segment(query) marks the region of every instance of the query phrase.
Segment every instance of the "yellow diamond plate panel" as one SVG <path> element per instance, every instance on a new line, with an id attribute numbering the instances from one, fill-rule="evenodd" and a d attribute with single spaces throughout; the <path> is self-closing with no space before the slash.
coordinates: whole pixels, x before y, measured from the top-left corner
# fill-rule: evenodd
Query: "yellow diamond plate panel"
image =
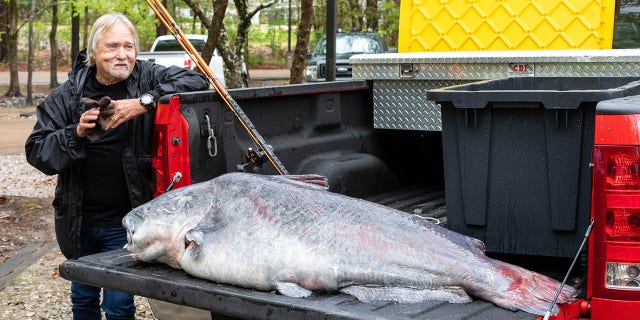
<path id="1" fill-rule="evenodd" d="M 612 46 L 615 0 L 401 0 L 398 51 L 403 52 L 509 50 L 555 50 L 578 49 L 610 49 Z"/>

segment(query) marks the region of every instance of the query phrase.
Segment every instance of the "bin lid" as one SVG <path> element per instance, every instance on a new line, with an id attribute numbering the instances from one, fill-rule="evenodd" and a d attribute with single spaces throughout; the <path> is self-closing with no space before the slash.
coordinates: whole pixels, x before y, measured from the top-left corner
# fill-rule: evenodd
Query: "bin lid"
<path id="1" fill-rule="evenodd" d="M 600 101 L 596 106 L 596 113 L 603 115 L 621 115 L 640 114 L 640 95 L 634 95 L 625 97 L 608 100 Z"/>
<path id="2" fill-rule="evenodd" d="M 541 104 L 548 109 L 576 109 L 584 102 L 598 102 L 611 99 L 640 94 L 640 77 L 511 77 L 503 79 L 481 81 L 436 89 L 427 90 L 426 99 L 439 103 L 450 103 L 457 108 L 485 108 L 491 103 L 499 106 L 501 102 L 509 102 L 508 107 L 536 107 Z"/>

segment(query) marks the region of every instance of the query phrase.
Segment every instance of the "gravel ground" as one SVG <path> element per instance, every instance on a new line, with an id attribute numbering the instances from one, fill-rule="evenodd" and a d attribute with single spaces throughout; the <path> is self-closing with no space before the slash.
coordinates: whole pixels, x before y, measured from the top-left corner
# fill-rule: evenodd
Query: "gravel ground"
<path id="1" fill-rule="evenodd" d="M 46 176 L 27 163 L 24 154 L 16 155 L 0 155 L 0 195 L 7 196 L 18 196 L 36 198 L 53 198 L 56 182 L 56 176 Z"/>
<path id="2" fill-rule="evenodd" d="M 27 269 L 0 291 L 0 319 L 11 320 L 63 320 L 72 319 L 70 297 L 70 282 L 60 277 L 56 267 L 66 259 L 59 251 L 56 245 L 55 248 L 46 253 L 41 259 Z M 148 302 L 146 298 L 136 296 L 135 301 L 137 309 L 136 319 L 156 319 L 153 315 Z"/>
<path id="3" fill-rule="evenodd" d="M 58 273 L 58 265 L 66 259 L 60 252 L 57 245 L 52 245 L 53 249 L 47 251 L 42 257 L 7 284 L 4 288 L 0 288 L 0 319 L 12 320 L 49 319 L 71 319 L 70 282 L 60 277 Z M 55 186 L 55 176 L 47 176 L 34 169 L 26 162 L 24 154 L 15 154 L 13 155 L 0 155 L 0 196 L 7 197 L 52 198 Z M 156 319 L 153 315 L 146 298 L 136 297 L 137 319 Z M 51 208 L 45 208 L 44 214 L 51 214 L 51 223 L 47 226 L 53 234 L 53 216 Z M 0 132 L 1 136 L 5 132 Z"/>

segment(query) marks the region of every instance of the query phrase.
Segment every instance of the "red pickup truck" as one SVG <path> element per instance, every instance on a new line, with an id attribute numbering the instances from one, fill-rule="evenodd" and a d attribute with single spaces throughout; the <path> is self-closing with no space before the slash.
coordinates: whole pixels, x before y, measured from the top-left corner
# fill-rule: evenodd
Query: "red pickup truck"
<path id="1" fill-rule="evenodd" d="M 578 88 L 552 90 L 550 103 L 562 103 L 566 94 L 575 106 L 548 110 L 537 103 L 504 109 L 499 100 L 504 87 L 484 93 L 488 99 L 481 108 L 451 107 L 443 100 L 442 131 L 378 129 L 374 125 L 376 81 L 355 81 L 229 90 L 291 173 L 313 172 L 329 176 L 331 191 L 367 199 L 415 214 L 436 219 L 443 225 L 480 238 L 487 243 L 488 255 L 514 263 L 560 279 L 564 276 L 592 218 L 594 225 L 588 248 L 570 277 L 570 283 L 582 290 L 581 301 L 566 306 L 555 319 L 631 319 L 640 306 L 640 291 L 634 290 L 638 275 L 633 272 L 640 264 L 638 249 L 639 219 L 638 166 L 640 159 L 637 123 L 640 112 L 639 86 L 629 78 L 576 80 L 582 84 Z M 163 265 L 135 262 L 123 250 L 64 262 L 60 273 L 67 279 L 113 288 L 156 299 L 208 310 L 212 316 L 243 319 L 445 319 L 464 317 L 479 319 L 535 319 L 535 315 L 501 309 L 481 300 L 466 304 L 431 303 L 411 304 L 360 303 L 345 295 L 319 295 L 306 299 L 284 297 L 274 293 L 260 292 L 197 279 Z M 223 173 L 239 170 L 275 174 L 269 164 L 257 165 L 246 160 L 252 141 L 215 92 L 197 92 L 163 97 L 157 114 L 154 140 L 156 153 L 153 163 L 157 193 L 212 178 Z M 479 160 L 487 169 L 484 189 L 455 190 L 477 184 L 481 165 L 463 159 Z M 451 152 L 453 145 L 473 151 L 467 159 Z M 544 186 L 538 193 L 552 196 L 528 195 L 530 184 Z M 495 216 L 501 208 L 521 210 L 509 216 Z M 457 139 L 490 138 L 485 144 L 475 140 L 451 142 L 454 135 Z M 484 227 L 473 212 L 486 211 Z M 531 88 L 524 86 L 515 96 L 522 99 Z M 525 189 L 503 190 L 503 185 L 523 185 Z M 475 195 L 486 198 L 483 206 L 474 205 Z M 555 215 L 552 206 L 574 210 Z M 537 84 L 540 78 L 511 78 L 511 81 L 530 80 Z M 472 184 L 456 184 L 453 180 L 465 178 Z M 504 144 L 512 142 L 524 144 L 515 149 Z M 446 88 L 445 97 L 461 87 Z M 540 92 L 534 92 L 529 99 L 542 99 Z M 468 196 L 463 202 L 455 199 L 462 194 Z M 554 179 L 549 173 L 558 173 L 561 179 Z M 451 129 L 451 124 L 462 125 L 457 129 Z M 510 193 L 494 196 L 497 191 Z M 479 134 L 476 129 L 489 130 Z"/>
<path id="2" fill-rule="evenodd" d="M 561 279 L 576 260 L 568 282 L 580 290 L 579 301 L 563 307 L 553 319 L 636 319 L 640 313 L 640 105 L 637 79 L 640 75 L 640 50 L 550 50 L 566 44 L 576 46 L 594 41 L 601 44 L 612 37 L 597 31 L 611 26 L 613 39 L 608 48 L 640 48 L 637 1 L 476 1 L 471 5 L 458 1 L 402 2 L 400 11 L 416 15 L 401 18 L 400 38 L 410 39 L 398 48 L 411 47 L 424 52 L 357 55 L 349 59 L 355 81 L 230 90 L 232 94 L 290 173 L 316 173 L 329 177 L 331 191 L 362 198 L 434 219 L 451 229 L 484 240 L 488 255 Z M 504 310 L 480 300 L 465 304 L 431 303 L 412 304 L 360 303 L 344 295 L 316 295 L 303 300 L 198 280 L 176 269 L 133 261 L 123 250 L 64 262 L 60 272 L 65 278 L 210 311 L 214 319 L 536 319 L 535 315 Z M 256 147 L 214 91 L 164 96 L 157 112 L 154 165 L 157 194 L 235 170 L 275 174 L 269 165 L 250 160 Z M 486 40 L 497 47 L 541 45 L 539 51 L 478 51 L 438 52 L 437 48 L 457 49 L 476 46 Z M 527 30 L 523 19 L 533 17 L 533 30 Z M 591 229 L 586 248 L 580 246 Z M 555 79 L 555 86 L 541 79 Z"/>

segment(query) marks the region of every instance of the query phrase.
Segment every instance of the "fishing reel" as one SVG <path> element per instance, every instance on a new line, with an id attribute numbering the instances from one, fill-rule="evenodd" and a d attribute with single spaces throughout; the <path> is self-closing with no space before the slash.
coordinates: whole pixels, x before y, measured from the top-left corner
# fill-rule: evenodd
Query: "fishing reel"
<path id="1" fill-rule="evenodd" d="M 242 159 L 243 163 L 238 165 L 237 166 L 238 171 L 243 172 L 249 172 L 258 173 L 262 171 L 262 166 L 267 160 L 265 153 L 262 149 L 257 150 L 257 151 L 250 147 L 249 147 L 246 152 L 242 155 Z"/>

